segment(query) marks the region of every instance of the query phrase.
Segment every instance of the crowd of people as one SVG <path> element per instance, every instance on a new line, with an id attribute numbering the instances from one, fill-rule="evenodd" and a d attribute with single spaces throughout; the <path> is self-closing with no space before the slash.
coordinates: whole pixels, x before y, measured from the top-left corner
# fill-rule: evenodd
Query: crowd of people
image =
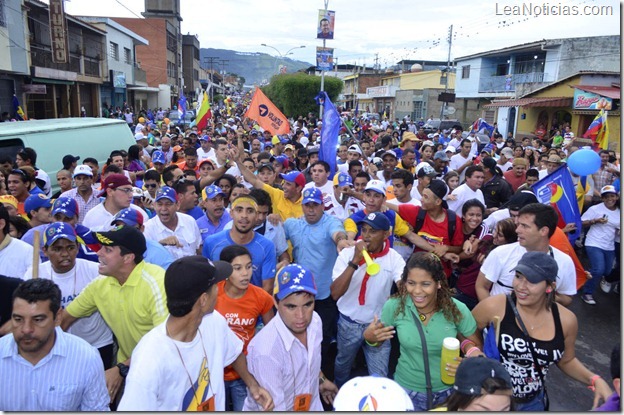
<path id="1" fill-rule="evenodd" d="M 343 117 L 335 160 L 321 160 L 322 122 L 311 113 L 291 120 L 291 133 L 277 136 L 244 116 L 247 100 L 241 97 L 232 108 L 215 108 L 206 128 L 179 128 L 168 122 L 162 109 L 134 115 L 131 110 L 106 108 L 106 117 L 125 118 L 137 143 L 126 149 L 113 149 L 103 166 L 88 154 L 68 154 L 60 161 L 55 194 L 32 148 L 21 149 L 15 158 L 0 157 L 0 372 L 7 383 L 0 393 L 0 410 L 134 410 L 389 410 L 548 410 L 545 376 L 555 363 L 567 376 L 595 390 L 594 408 L 619 409 L 619 339 L 611 339 L 614 393 L 606 380 L 588 369 L 574 353 L 578 322 L 568 307 L 577 293 L 588 307 L 596 304 L 594 291 L 619 292 L 620 197 L 619 162 L 614 152 L 602 150 L 600 169 L 585 182 L 571 172 L 582 212 L 582 236 L 575 243 L 567 237 L 576 227 L 563 221 L 553 205 L 539 203 L 530 186 L 559 168 L 577 149 L 568 125 L 550 135 L 505 139 L 495 128 L 488 143 L 481 143 L 475 131 L 463 131 L 462 125 L 428 134 L 410 119 L 377 121 L 350 115 Z M 456 359 L 442 364 L 442 351 L 447 337 L 459 339 Z"/>

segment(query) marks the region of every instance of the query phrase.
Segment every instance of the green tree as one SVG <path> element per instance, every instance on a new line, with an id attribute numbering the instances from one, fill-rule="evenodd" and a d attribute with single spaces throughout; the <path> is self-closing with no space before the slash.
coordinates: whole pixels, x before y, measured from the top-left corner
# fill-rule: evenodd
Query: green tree
<path id="1" fill-rule="evenodd" d="M 319 108 L 314 99 L 320 90 L 321 78 L 317 76 L 305 74 L 301 73 L 275 75 L 271 79 L 270 83 L 261 89 L 265 94 L 287 117 L 292 117 L 296 118 L 300 115 L 304 116 L 310 112 L 317 113 Z M 335 102 L 342 90 L 344 85 L 342 79 L 331 77 L 325 77 L 324 88 L 332 102 Z"/>

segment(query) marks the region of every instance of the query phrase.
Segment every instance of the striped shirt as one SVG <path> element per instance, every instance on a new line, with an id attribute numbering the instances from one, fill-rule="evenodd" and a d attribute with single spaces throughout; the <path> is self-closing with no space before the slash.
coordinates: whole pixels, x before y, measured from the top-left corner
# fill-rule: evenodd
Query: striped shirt
<path id="1" fill-rule="evenodd" d="M 66 197 L 74 199 L 77 203 L 79 210 L 78 220 L 78 224 L 82 224 L 86 215 L 88 211 L 97 206 L 101 201 L 99 197 L 97 197 L 98 191 L 93 190 L 91 195 L 86 202 L 82 196 L 78 194 L 78 188 L 74 188 L 60 194 L 60 197 Z"/>
<path id="2" fill-rule="evenodd" d="M 88 284 L 75 299 L 67 306 L 66 310 L 71 316 L 80 318 L 89 316 L 98 310 L 117 339 L 119 346 L 117 358 L 120 363 L 128 359 L 139 340 L 154 327 L 163 322 L 168 314 L 164 284 L 164 276 L 165 272 L 163 268 L 142 261 L 135 267 L 125 283 L 121 286 L 115 277 L 100 276 Z"/>
<path id="3" fill-rule="evenodd" d="M 48 354 L 34 366 L 20 355 L 16 343 L 12 334 L 0 338 L 0 373 L 2 374 L 3 386 L 0 390 L 0 409 L 7 411 L 108 411 L 110 400 L 106 386 L 103 365 L 97 350 L 80 338 L 62 331 L 60 327 L 55 327 L 56 338 L 54 345 Z"/>

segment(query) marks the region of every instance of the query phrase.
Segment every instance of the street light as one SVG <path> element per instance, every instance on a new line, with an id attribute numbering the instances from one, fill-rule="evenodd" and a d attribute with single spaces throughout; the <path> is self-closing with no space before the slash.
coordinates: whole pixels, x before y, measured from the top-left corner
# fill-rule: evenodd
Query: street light
<path id="1" fill-rule="evenodd" d="M 292 51 L 296 49 L 304 48 L 307 46 L 303 45 L 291 48 L 287 52 L 283 54 L 276 48 L 270 45 L 268 45 L 264 43 L 262 43 L 261 46 L 268 47 L 273 49 L 279 54 L 279 58 L 283 58 L 291 54 Z M 277 66 L 277 58 L 278 60 L 277 56 L 275 62 L 276 68 Z"/>

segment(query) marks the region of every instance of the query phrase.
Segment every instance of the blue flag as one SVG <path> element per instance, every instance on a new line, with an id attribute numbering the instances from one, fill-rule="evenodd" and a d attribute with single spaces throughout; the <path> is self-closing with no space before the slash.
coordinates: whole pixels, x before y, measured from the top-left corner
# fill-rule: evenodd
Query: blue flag
<path id="1" fill-rule="evenodd" d="M 330 165 L 330 174 L 329 179 L 332 180 L 336 170 L 336 162 L 338 143 L 338 138 L 341 121 L 340 116 L 336 108 L 327 95 L 326 91 L 321 91 L 315 98 L 317 105 L 324 105 L 321 134 L 321 141 L 319 155 L 319 159 L 326 162 Z"/>
<path id="2" fill-rule="evenodd" d="M 178 102 L 178 111 L 180 123 L 184 121 L 184 119 L 186 111 L 186 97 L 182 94 Z"/>
<path id="3" fill-rule="evenodd" d="M 487 333 L 485 336 L 483 346 L 483 351 L 486 356 L 495 360 L 500 361 L 500 353 L 497 346 L 496 341 L 496 330 L 495 325 L 492 321 L 487 328 Z"/>
<path id="4" fill-rule="evenodd" d="M 575 185 L 565 162 L 562 166 L 533 185 L 532 188 L 539 202 L 546 204 L 551 204 L 557 211 L 560 221 L 563 220 L 564 224 L 572 223 L 576 223 L 576 230 L 567 235 L 572 245 L 581 234 L 581 216 L 576 196 Z"/>

